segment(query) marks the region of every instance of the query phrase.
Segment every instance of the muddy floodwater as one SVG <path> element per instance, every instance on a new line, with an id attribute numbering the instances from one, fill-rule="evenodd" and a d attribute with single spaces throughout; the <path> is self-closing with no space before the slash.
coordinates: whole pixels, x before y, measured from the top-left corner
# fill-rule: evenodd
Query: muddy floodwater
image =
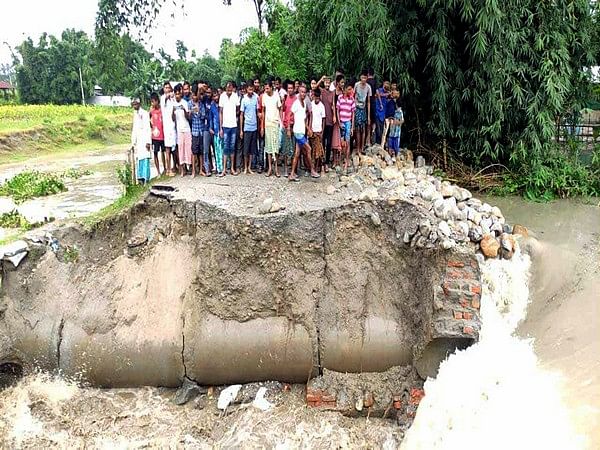
<path id="1" fill-rule="evenodd" d="M 537 240 L 527 241 L 513 260 L 488 260 L 483 264 L 482 331 L 480 343 L 449 357 L 440 368 L 437 379 L 425 382 L 425 395 L 412 428 L 405 434 L 393 421 L 376 417 L 352 419 L 333 412 L 320 412 L 304 405 L 301 385 L 285 386 L 274 400 L 276 407 L 266 412 L 244 406 L 225 414 L 217 410 L 211 395 L 179 407 L 171 402 L 175 390 L 157 388 L 101 389 L 82 386 L 75 381 L 42 374 L 29 375 L 15 386 L 0 392 L 0 447 L 40 448 L 45 447 L 139 448 L 143 447 L 200 448 L 262 447 L 269 448 L 396 448 L 403 446 L 410 449 L 463 448 L 469 442 L 478 444 L 473 448 L 515 448 L 600 449 L 600 200 L 563 200 L 545 204 L 531 203 L 518 198 L 484 198 L 489 203 L 500 207 L 509 223 L 525 225 Z M 121 193 L 114 169 L 125 159 L 122 147 L 109 152 L 54 161 L 28 162 L 25 167 L 59 170 L 74 167 L 95 171 L 69 185 L 69 192 L 23 204 L 24 215 L 45 211 L 57 218 L 86 215 L 107 205 Z M 0 178 L 6 178 L 24 165 L 0 166 Z"/>

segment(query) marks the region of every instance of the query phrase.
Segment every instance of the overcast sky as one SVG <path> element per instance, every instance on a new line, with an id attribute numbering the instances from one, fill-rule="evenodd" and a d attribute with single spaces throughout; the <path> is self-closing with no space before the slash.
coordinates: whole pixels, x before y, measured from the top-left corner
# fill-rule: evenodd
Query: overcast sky
<path id="1" fill-rule="evenodd" d="M 241 30 L 250 26 L 257 26 L 257 21 L 253 5 L 250 0 L 235 0 L 232 6 L 224 6 L 222 0 L 178 0 L 185 5 L 185 16 L 180 9 L 176 11 L 175 19 L 171 18 L 172 9 L 164 10 L 151 33 L 150 43 L 156 50 L 162 47 L 175 56 L 175 40 L 182 40 L 190 50 L 195 49 L 199 56 L 207 49 L 212 55 L 217 56 L 222 38 L 238 39 Z M 36 42 L 42 32 L 58 35 L 66 28 L 73 28 L 93 34 L 98 0 L 15 0 L 3 5 L 3 19 L 0 28 L 0 63 L 11 62 L 10 52 L 3 42 L 7 42 L 14 48 L 30 35 Z"/>

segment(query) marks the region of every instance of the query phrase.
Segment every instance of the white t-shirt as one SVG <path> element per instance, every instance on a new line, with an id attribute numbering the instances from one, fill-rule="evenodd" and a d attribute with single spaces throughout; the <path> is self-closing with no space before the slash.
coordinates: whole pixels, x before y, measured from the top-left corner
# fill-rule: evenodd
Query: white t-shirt
<path id="1" fill-rule="evenodd" d="M 234 91 L 229 97 L 226 92 L 223 92 L 220 97 L 219 102 L 219 108 L 223 108 L 223 122 L 222 126 L 225 128 L 233 128 L 237 127 L 237 108 L 240 104 L 240 100 L 237 94 Z"/>
<path id="2" fill-rule="evenodd" d="M 160 98 L 161 109 L 163 120 L 163 127 L 174 125 L 173 119 L 172 119 L 171 115 L 173 108 L 174 102 L 174 98 L 167 98 L 165 93 Z"/>
<path id="3" fill-rule="evenodd" d="M 280 87 L 278 94 L 279 92 L 279 98 L 283 100 L 287 94 L 287 91 L 285 89 L 281 88 Z"/>
<path id="4" fill-rule="evenodd" d="M 281 108 L 281 100 L 278 94 L 275 93 L 270 96 L 266 94 L 262 94 L 262 104 L 264 112 L 265 122 L 266 125 L 280 125 L 280 119 L 279 108 Z"/>
<path id="5" fill-rule="evenodd" d="M 190 133 L 191 131 L 190 125 L 188 120 L 186 117 L 185 112 L 189 112 L 189 107 L 188 102 L 182 99 L 178 102 L 173 100 L 173 109 L 175 112 L 177 131 L 179 133 Z"/>
<path id="6" fill-rule="evenodd" d="M 313 101 L 312 104 L 312 132 L 318 133 L 323 131 L 322 124 L 323 124 L 322 120 L 326 117 L 325 107 L 322 101 L 317 104 Z"/>
<path id="7" fill-rule="evenodd" d="M 304 100 L 304 107 L 301 103 L 299 98 L 293 103 L 291 111 L 294 116 L 294 120 L 293 131 L 296 134 L 305 134 L 306 130 L 305 122 L 307 113 L 307 109 L 306 107 L 307 103 L 307 99 Z"/>

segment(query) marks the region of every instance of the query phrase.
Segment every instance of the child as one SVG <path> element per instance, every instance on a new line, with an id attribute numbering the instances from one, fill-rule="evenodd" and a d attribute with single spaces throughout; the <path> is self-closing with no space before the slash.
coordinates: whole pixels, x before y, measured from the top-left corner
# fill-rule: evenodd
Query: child
<path id="1" fill-rule="evenodd" d="M 321 90 L 317 88 L 313 93 L 312 109 L 311 122 L 310 120 L 312 135 L 309 140 L 312 150 L 312 156 L 315 166 L 315 170 L 323 175 L 324 173 L 324 152 L 322 139 L 326 116 L 325 106 L 321 100 Z"/>
<path id="2" fill-rule="evenodd" d="M 203 136 L 201 123 L 202 119 L 201 114 L 200 114 L 202 106 L 199 101 L 198 96 L 198 91 L 193 89 L 191 99 L 188 104 L 190 110 L 191 120 L 191 126 L 192 144 L 191 148 L 192 154 L 192 177 L 195 178 L 196 174 L 196 162 L 198 165 L 201 176 L 205 176 L 200 156 Z"/>
<path id="3" fill-rule="evenodd" d="M 160 106 L 160 100 L 158 94 L 154 92 L 151 95 L 151 103 L 150 116 L 152 139 L 152 144 L 154 156 L 154 161 L 157 172 L 160 175 L 164 175 L 166 172 L 165 149 L 163 124 L 162 113 Z M 164 169 L 161 174 L 158 155 L 159 151 L 161 153 L 162 163 Z"/>
<path id="4" fill-rule="evenodd" d="M 212 96 L 212 101 L 210 106 L 209 121 L 210 133 L 213 138 L 213 143 L 215 163 L 217 173 L 220 174 L 223 170 L 223 161 L 222 138 L 220 137 L 219 110 L 219 89 Z"/>
<path id="5" fill-rule="evenodd" d="M 401 102 L 398 97 L 395 101 L 396 108 L 390 132 L 390 136 L 388 145 L 390 153 L 397 157 L 400 150 L 400 145 L 401 127 L 404 122 L 404 118 L 403 113 L 401 106 Z"/>
<path id="6" fill-rule="evenodd" d="M 192 165 L 192 138 L 189 120 L 190 116 L 189 105 L 183 98 L 183 88 L 181 84 L 178 84 L 175 88 L 175 100 L 172 107 L 172 119 L 176 122 L 178 151 L 180 174 L 183 178 L 185 171 L 185 165 Z"/>
<path id="7" fill-rule="evenodd" d="M 357 151 L 359 154 L 363 152 L 365 144 L 367 140 L 367 135 L 370 128 L 370 120 L 371 112 L 370 108 L 372 92 L 371 87 L 367 82 L 368 77 L 368 73 L 365 69 L 360 76 L 360 81 L 354 85 L 356 108 L 355 118 L 356 130 Z"/>
<path id="8" fill-rule="evenodd" d="M 306 88 L 300 85 L 298 95 L 296 100 L 292 106 L 291 111 L 293 115 L 293 132 L 296 140 L 296 147 L 292 163 L 292 167 L 289 177 L 289 181 L 299 181 L 296 171 L 299 159 L 301 153 L 304 153 L 304 160 L 313 178 L 320 178 L 320 175 L 315 171 L 311 161 L 311 148 L 306 138 L 307 123 L 309 115 L 308 114 L 306 100 Z M 313 133 L 309 129 L 309 134 Z"/>
<path id="9" fill-rule="evenodd" d="M 134 110 L 131 143 L 134 157 L 137 162 L 136 166 L 137 174 L 136 179 L 144 184 L 150 181 L 150 146 L 152 133 L 151 132 L 149 114 L 140 105 L 140 100 L 136 98 L 132 102 L 132 106 Z"/>
<path id="10" fill-rule="evenodd" d="M 341 137 L 342 137 L 342 154 L 344 157 L 344 173 L 347 173 L 350 156 L 350 141 L 353 134 L 356 105 L 352 92 L 353 90 L 351 85 L 345 86 L 345 94 L 339 97 L 337 104 L 337 109 L 339 117 Z"/>

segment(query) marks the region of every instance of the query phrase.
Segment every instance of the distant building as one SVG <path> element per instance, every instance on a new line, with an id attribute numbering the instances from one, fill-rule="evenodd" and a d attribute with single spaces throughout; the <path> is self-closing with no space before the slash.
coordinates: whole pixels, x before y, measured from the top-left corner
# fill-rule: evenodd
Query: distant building
<path id="1" fill-rule="evenodd" d="M 5 98 L 16 95 L 15 94 L 15 88 L 11 83 L 4 81 L 0 81 L 0 90 Z"/>
<path id="2" fill-rule="evenodd" d="M 123 106 L 127 107 L 131 106 L 131 98 L 129 97 L 117 95 L 113 96 L 103 95 L 103 91 L 101 86 L 95 84 L 94 89 L 94 96 L 93 96 L 86 100 L 87 104 L 99 106 Z"/>

